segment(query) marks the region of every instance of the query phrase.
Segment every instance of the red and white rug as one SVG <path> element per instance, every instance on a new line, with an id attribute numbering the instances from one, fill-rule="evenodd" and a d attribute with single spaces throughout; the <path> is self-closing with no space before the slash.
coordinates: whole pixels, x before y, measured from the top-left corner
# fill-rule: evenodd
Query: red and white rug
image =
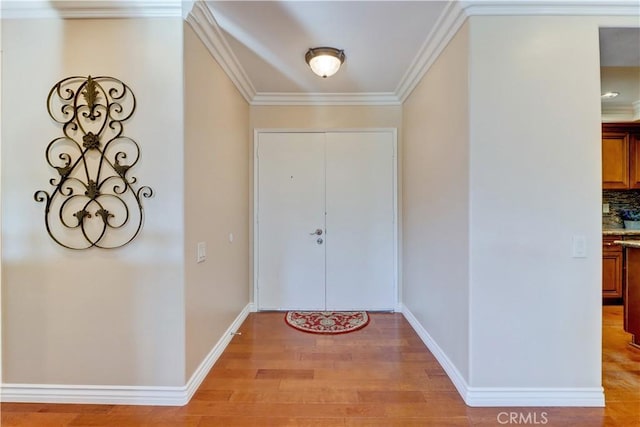
<path id="1" fill-rule="evenodd" d="M 285 322 L 290 326 L 296 329 L 306 332 L 322 334 L 337 334 L 351 332 L 365 327 L 369 322 L 369 315 L 364 311 L 336 312 L 324 311 L 288 311 L 285 316 Z"/>

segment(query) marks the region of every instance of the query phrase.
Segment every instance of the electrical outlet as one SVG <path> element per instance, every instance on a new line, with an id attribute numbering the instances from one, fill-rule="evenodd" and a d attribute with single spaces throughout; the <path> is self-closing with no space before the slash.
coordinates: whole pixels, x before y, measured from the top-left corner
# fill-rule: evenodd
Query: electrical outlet
<path id="1" fill-rule="evenodd" d="M 198 242 L 197 245 L 197 255 L 196 262 L 199 263 L 204 262 L 206 259 L 206 243 L 204 242 Z"/>
<path id="2" fill-rule="evenodd" d="M 602 206 L 602 213 L 610 213 L 610 208 L 609 203 L 603 203 Z"/>

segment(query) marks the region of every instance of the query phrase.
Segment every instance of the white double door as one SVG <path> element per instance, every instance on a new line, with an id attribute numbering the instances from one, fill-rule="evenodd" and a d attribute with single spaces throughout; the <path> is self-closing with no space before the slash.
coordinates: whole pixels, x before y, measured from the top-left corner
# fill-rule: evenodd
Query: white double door
<path id="1" fill-rule="evenodd" d="M 392 131 L 372 132 L 284 133 L 259 133 L 257 139 L 257 272 L 257 302 L 259 310 L 392 310 L 396 307 L 395 192 L 395 137 Z"/>

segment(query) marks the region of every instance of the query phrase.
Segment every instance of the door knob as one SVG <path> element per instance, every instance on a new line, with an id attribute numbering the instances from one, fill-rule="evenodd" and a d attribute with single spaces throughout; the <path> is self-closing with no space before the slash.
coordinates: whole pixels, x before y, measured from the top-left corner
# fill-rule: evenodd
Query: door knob
<path id="1" fill-rule="evenodd" d="M 310 235 L 316 235 L 321 236 L 323 234 L 323 230 L 319 228 L 314 231 L 315 232 L 310 233 Z"/>
<path id="2" fill-rule="evenodd" d="M 322 238 L 318 238 L 317 240 L 317 244 L 319 244 L 319 245 L 323 243 L 323 239 Z"/>

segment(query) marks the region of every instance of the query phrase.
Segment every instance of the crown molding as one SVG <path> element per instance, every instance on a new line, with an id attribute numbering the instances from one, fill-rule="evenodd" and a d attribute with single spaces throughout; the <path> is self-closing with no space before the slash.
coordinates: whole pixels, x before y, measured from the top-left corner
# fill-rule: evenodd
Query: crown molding
<path id="1" fill-rule="evenodd" d="M 602 105 L 601 110 L 601 114 L 602 122 L 627 122 L 636 120 L 640 119 L 635 117 L 635 102 L 633 106 L 627 105 L 615 105 L 617 104 Z"/>
<path id="2" fill-rule="evenodd" d="M 198 1 L 193 4 L 192 10 L 188 13 L 186 20 L 210 53 L 236 87 L 247 102 L 251 104 L 256 94 L 256 90 L 226 40 L 222 30 L 216 21 L 211 11 L 204 2 Z"/>
<path id="3" fill-rule="evenodd" d="M 252 98 L 251 105 L 401 105 L 402 103 L 394 93 L 305 93 L 301 92 L 291 93 L 259 93 Z"/>
<path id="4" fill-rule="evenodd" d="M 423 77 L 458 31 L 463 24 L 467 17 L 463 9 L 460 2 L 449 2 L 432 30 L 409 68 L 401 80 L 395 92 L 399 100 L 403 103 L 419 83 Z"/>
<path id="5" fill-rule="evenodd" d="M 630 115 L 633 114 L 634 110 L 635 109 L 631 106 L 623 105 L 610 105 L 604 106 L 603 104 L 602 108 L 602 112 L 604 113 L 613 114 L 626 114 Z"/>
<path id="6" fill-rule="evenodd" d="M 246 73 L 233 53 L 226 40 L 210 9 L 197 0 L 186 19 L 212 55 L 221 66 L 249 104 L 256 105 L 401 105 L 458 30 L 466 18 L 458 2 L 452 2 L 447 5 L 445 11 L 436 24 L 416 58 L 395 92 L 387 93 L 307 93 L 303 92 L 293 93 L 282 93 L 256 92 Z"/>
<path id="7" fill-rule="evenodd" d="M 6 0 L 2 2 L 2 19 L 29 19 L 52 18 L 80 19 L 111 18 L 165 18 L 182 16 L 182 6 L 180 0 L 156 0 L 90 1 L 86 0 L 69 2 L 63 1 L 54 2 L 46 1 L 26 1 Z"/>
<path id="8" fill-rule="evenodd" d="M 403 103 L 419 83 L 423 77 L 458 31 L 468 17 L 473 16 L 542 16 L 546 15 L 563 16 L 591 16 L 595 15 L 620 16 L 640 16 L 640 3 L 636 0 L 578 0 L 570 1 L 509 0 L 505 1 L 485 0 L 463 0 L 449 3 L 426 40 L 416 58 L 398 86 L 395 93 Z"/>
<path id="9" fill-rule="evenodd" d="M 460 0 L 460 5 L 467 16 L 488 16 L 516 15 L 523 16 L 527 15 L 580 16 L 606 15 L 611 16 L 636 16 L 640 14 L 640 3 L 636 0 L 513 0 L 507 1 L 485 0 Z"/>

